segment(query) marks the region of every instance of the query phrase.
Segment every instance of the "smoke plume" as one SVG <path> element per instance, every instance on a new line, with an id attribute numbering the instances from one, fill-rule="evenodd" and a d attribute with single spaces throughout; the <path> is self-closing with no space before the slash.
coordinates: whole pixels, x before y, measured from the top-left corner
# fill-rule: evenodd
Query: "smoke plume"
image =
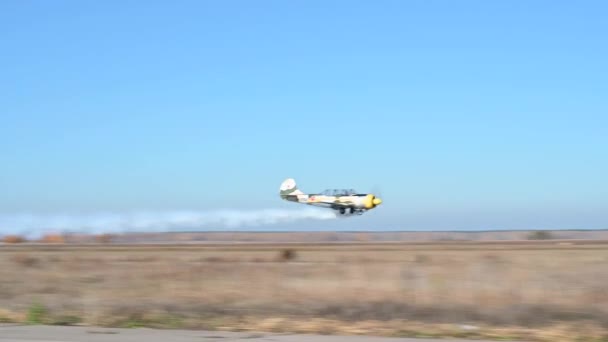
<path id="1" fill-rule="evenodd" d="M 67 214 L 53 214 L 49 215 L 35 214 L 0 214 L 0 234 L 14 233 L 31 236 L 51 232 L 64 232 L 97 234 L 106 233 L 190 231 L 203 230 L 236 229 L 251 227 L 264 227 L 270 225 L 290 223 L 303 220 L 328 220 L 338 217 L 331 211 L 311 208 L 303 209 L 266 209 L 245 211 L 244 210 L 188 211 L 161 211 L 123 213 Z"/>

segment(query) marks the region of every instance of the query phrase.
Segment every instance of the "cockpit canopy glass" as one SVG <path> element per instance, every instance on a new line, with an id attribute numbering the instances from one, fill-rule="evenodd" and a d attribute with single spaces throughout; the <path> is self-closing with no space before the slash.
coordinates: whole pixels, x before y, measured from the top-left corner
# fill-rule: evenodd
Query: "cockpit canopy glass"
<path id="1" fill-rule="evenodd" d="M 327 196 L 345 196 L 354 195 L 358 193 L 353 189 L 326 189 L 320 194 Z"/>

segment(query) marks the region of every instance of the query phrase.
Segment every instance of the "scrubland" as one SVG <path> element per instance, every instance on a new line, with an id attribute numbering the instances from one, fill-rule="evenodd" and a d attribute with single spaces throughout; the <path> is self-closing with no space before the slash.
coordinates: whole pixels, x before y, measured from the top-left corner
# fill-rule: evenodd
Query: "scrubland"
<path id="1" fill-rule="evenodd" d="M 446 336 L 537 341 L 608 341 L 608 247 L 604 244 L 537 243 L 469 244 L 464 243 L 392 244 L 295 245 L 287 244 L 206 246 L 202 245 L 0 245 L 0 321 L 51 324 L 85 324 L 111 326 L 273 331 L 316 333 L 362 334 L 393 336 Z"/>

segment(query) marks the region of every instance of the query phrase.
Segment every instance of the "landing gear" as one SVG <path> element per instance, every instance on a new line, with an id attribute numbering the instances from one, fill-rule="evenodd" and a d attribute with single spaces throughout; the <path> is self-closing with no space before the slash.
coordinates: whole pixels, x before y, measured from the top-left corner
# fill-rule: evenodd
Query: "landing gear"
<path id="1" fill-rule="evenodd" d="M 353 214 L 362 215 L 364 212 L 364 210 L 358 209 L 354 207 L 350 207 L 346 208 L 342 207 L 343 208 L 339 208 L 338 210 L 341 215 L 348 215 L 346 214 L 355 215 Z"/>

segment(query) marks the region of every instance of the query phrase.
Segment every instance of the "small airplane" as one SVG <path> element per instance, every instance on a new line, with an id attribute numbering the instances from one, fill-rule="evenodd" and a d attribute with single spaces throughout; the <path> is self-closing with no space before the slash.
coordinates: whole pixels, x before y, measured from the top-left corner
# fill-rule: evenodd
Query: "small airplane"
<path id="1" fill-rule="evenodd" d="M 373 194 L 362 194 L 358 193 L 352 189 L 329 189 L 320 193 L 312 194 L 306 194 L 298 188 L 293 178 L 288 178 L 281 183 L 280 190 L 280 197 L 284 200 L 315 206 L 329 208 L 338 211 L 341 215 L 352 214 L 356 214 L 361 215 L 367 211 L 375 208 L 381 204 L 382 200 Z"/>

